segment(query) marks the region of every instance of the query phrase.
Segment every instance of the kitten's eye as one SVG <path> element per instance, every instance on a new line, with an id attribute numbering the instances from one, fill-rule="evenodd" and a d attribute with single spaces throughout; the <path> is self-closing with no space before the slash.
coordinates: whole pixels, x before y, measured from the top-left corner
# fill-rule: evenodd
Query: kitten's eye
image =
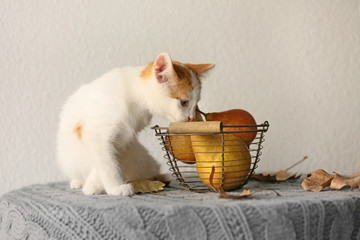
<path id="1" fill-rule="evenodd" d="M 181 105 L 184 107 L 188 105 L 189 101 L 187 100 L 180 100 Z"/>

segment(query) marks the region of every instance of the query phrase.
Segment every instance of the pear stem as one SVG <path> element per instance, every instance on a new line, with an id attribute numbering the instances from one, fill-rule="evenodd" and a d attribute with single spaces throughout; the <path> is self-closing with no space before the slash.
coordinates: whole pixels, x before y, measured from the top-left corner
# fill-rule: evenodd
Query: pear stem
<path id="1" fill-rule="evenodd" d="M 208 114 L 201 111 L 198 109 L 195 110 L 201 114 L 206 118 L 207 115 Z"/>

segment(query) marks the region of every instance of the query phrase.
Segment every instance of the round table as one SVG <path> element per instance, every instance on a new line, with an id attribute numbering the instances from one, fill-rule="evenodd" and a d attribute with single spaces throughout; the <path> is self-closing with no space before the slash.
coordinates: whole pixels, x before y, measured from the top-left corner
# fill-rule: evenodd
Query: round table
<path id="1" fill-rule="evenodd" d="M 0 239 L 88 239 L 137 239 L 217 239 L 285 239 L 360 239 L 360 191 L 347 189 L 339 190 L 325 190 L 317 193 L 305 191 L 301 188 L 301 179 L 295 179 L 283 182 L 269 183 L 252 180 L 244 188 L 254 190 L 262 188 L 271 188 L 280 193 L 280 198 L 273 191 L 263 191 L 247 198 L 236 200 L 218 198 L 218 194 L 213 192 L 199 193 L 189 191 L 181 192 L 181 188 L 175 184 L 167 188 L 159 194 L 139 194 L 132 197 L 118 197 L 105 195 L 89 196 L 84 196 L 81 191 L 69 189 L 68 184 L 63 182 L 29 186 L 5 194 L 0 197 Z M 238 195 L 241 190 L 231 192 Z"/>

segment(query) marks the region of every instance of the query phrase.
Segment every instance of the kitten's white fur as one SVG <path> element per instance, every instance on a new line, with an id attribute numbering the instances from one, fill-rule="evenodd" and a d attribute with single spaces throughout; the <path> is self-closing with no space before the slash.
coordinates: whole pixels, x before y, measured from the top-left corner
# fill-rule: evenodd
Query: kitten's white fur
<path id="1" fill-rule="evenodd" d="M 172 121 L 186 121 L 190 118 L 194 118 L 196 105 L 200 98 L 200 81 L 192 74 L 193 89 L 189 95 L 189 105 L 185 107 L 181 106 L 179 100 L 168 96 L 171 86 L 175 84 L 172 80 L 172 68 L 171 59 L 168 54 L 162 53 L 157 59 L 152 70 L 152 77 L 145 80 L 139 77 L 144 67 L 132 67 L 113 70 L 94 81 L 82 86 L 66 101 L 61 112 L 57 142 L 58 162 L 65 175 L 71 179 L 70 186 L 73 190 L 82 188 L 83 194 L 88 195 L 106 193 L 110 195 L 117 195 L 130 196 L 134 194 L 134 189 L 130 184 L 126 184 L 126 180 L 149 179 L 159 175 L 160 167 L 158 163 L 138 141 L 136 137 L 137 133 L 147 126 L 154 114 L 164 117 Z M 81 127 L 81 136 L 74 133 L 74 128 L 78 123 Z M 165 81 L 159 81 L 159 77 L 165 77 Z M 160 70 L 155 69 L 157 65 Z"/>

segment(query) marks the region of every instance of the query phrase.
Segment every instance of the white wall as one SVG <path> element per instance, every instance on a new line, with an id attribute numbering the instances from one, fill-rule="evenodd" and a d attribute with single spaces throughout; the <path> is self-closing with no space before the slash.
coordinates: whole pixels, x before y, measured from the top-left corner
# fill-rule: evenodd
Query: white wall
<path id="1" fill-rule="evenodd" d="M 242 108 L 251 112 L 258 122 L 269 121 L 271 125 L 264 144 L 263 154 L 258 170 L 277 170 L 286 167 L 308 154 L 309 160 L 295 170 L 305 172 L 320 168 L 341 173 L 349 173 L 360 170 L 359 132 L 360 128 L 360 32 L 359 1 L 300 1 L 273 0 L 239 1 L 143 0 L 112 1 L 80 0 L 76 1 L 33 0 L 29 1 L 0 1 L 0 104 L 0 193 L 30 184 L 64 180 L 55 164 L 55 138 L 59 108 L 64 100 L 81 84 L 96 78 L 103 73 L 117 66 L 146 64 L 161 52 L 168 51 L 175 60 L 197 63 L 209 62 L 216 64 L 216 68 L 205 81 L 200 106 L 204 111 L 219 111 L 235 108 Z M 159 161 L 165 163 L 152 131 L 147 130 L 141 133 L 141 139 Z M 166 124 L 166 121 L 155 118 L 152 124 Z"/>

